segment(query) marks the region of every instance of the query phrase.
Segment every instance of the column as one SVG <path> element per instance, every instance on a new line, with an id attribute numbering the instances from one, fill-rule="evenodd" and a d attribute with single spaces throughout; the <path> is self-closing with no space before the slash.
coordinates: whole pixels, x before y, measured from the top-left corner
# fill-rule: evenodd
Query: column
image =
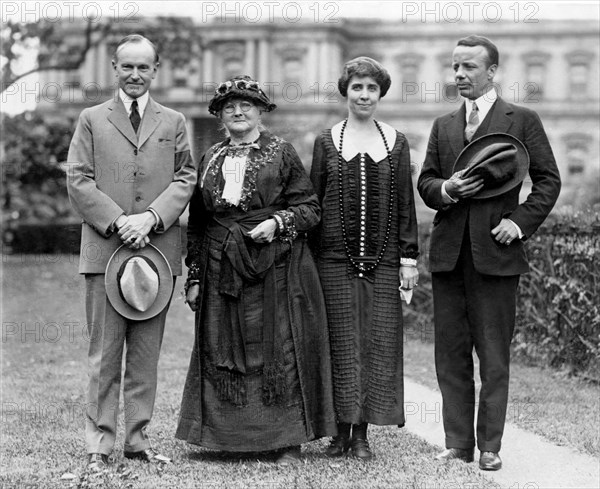
<path id="1" fill-rule="evenodd" d="M 214 83 L 218 82 L 214 79 L 212 66 L 213 60 L 213 55 L 211 45 L 209 45 L 204 48 L 203 55 L 203 60 L 204 62 L 202 68 L 203 77 L 202 82 L 203 84 L 208 83 Z"/>
<path id="2" fill-rule="evenodd" d="M 256 42 L 254 39 L 246 40 L 245 47 L 245 73 L 249 75 L 252 78 L 256 79 L 257 75 L 256 64 Z"/>
<path id="3" fill-rule="evenodd" d="M 325 83 L 329 81 L 329 77 L 328 62 L 330 62 L 328 55 L 328 47 L 326 41 L 318 41 L 318 60 L 319 64 L 318 73 L 319 79 L 321 83 Z"/>
<path id="4" fill-rule="evenodd" d="M 269 53 L 268 44 L 266 39 L 261 39 L 258 43 L 258 80 L 262 83 L 269 80 L 270 75 L 269 70 Z"/>
<path id="5" fill-rule="evenodd" d="M 107 52 L 107 48 L 106 44 L 102 43 L 95 48 L 96 53 L 95 60 L 96 76 L 95 74 L 94 82 L 97 83 L 99 87 L 103 89 L 107 87 L 110 83 L 111 76 L 109 76 L 112 71 L 112 65 L 108 59 Z"/>

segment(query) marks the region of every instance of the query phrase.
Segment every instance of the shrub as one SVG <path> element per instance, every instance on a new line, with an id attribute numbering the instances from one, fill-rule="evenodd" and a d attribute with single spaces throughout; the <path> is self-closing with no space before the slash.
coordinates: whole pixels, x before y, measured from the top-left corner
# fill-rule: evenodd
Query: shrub
<path id="1" fill-rule="evenodd" d="M 44 223 L 23 223 L 17 224 L 13 222 L 5 226 L 3 230 L 2 254 L 15 254 L 19 253 L 32 254 L 51 254 L 66 253 L 75 254 L 79 253 L 79 249 L 81 237 L 81 226 L 80 222 L 74 223 L 70 222 L 62 223 L 58 222 Z"/>
<path id="2" fill-rule="evenodd" d="M 530 273 L 521 275 L 517 298 L 517 318 L 513 346 L 516 359 L 539 365 L 566 369 L 572 373 L 600 380 L 595 373 L 600 366 L 600 217 L 592 211 L 574 213 L 570 208 L 552 214 L 532 238 L 525 243 L 531 269 Z M 419 241 L 422 253 L 419 263 L 420 278 L 410 306 L 404 308 L 406 334 L 428 341 L 433 341 L 433 305 L 430 274 L 427 270 L 427 256 L 430 225 L 426 223 L 421 226 Z"/>
<path id="3" fill-rule="evenodd" d="M 0 191 L 2 202 L 2 216 L 4 224 L 8 222 L 45 224 L 59 220 L 78 220 L 68 200 L 65 173 L 61 165 L 67 158 L 69 145 L 74 129 L 74 121 L 70 119 L 53 119 L 36 112 L 27 112 L 12 117 L 2 116 L 3 145 L 2 150 L 2 187 Z"/>
<path id="4" fill-rule="evenodd" d="M 526 245 L 531 269 L 531 273 L 522 275 L 517 300 L 517 323 L 513 345 L 516 354 L 536 363 L 567 368 L 572 372 L 587 375 L 600 365 L 600 314 L 599 295 L 600 273 L 600 222 L 598 214 L 589 211 L 572 214 L 570 212 L 553 214 Z"/>

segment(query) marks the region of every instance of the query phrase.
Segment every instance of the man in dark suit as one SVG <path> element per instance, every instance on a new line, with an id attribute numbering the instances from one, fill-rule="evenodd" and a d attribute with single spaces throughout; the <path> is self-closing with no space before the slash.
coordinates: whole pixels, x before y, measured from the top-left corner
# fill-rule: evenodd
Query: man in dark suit
<path id="1" fill-rule="evenodd" d="M 159 60 L 155 45 L 140 35 L 129 35 L 118 44 L 111 63 L 119 86 L 118 97 L 82 112 L 69 150 L 68 160 L 71 169 L 67 177 L 67 185 L 71 202 L 83 220 L 79 272 L 85 274 L 86 294 L 86 310 L 89 338 L 86 443 L 89 470 L 102 470 L 115 443 L 121 381 L 121 363 L 125 355 L 124 389 L 125 457 L 141 459 L 148 462 L 168 462 L 167 458 L 152 449 L 146 430 L 151 418 L 156 394 L 157 367 L 168 305 L 155 317 L 135 321 L 120 314 L 107 299 L 104 274 L 110 257 L 123 243 L 133 249 L 141 249 L 150 242 L 167 258 L 173 275 L 181 275 L 181 246 L 179 217 L 190 199 L 197 179 L 197 168 L 190 154 L 184 116 L 155 102 L 149 95 L 148 89 L 158 70 Z"/>
<path id="2" fill-rule="evenodd" d="M 529 271 L 523 242 L 531 237 L 550 212 L 560 192 L 560 177 L 552 151 L 540 120 L 535 111 L 508 103 L 498 96 L 493 80 L 498 64 L 498 50 L 492 42 L 482 36 L 470 36 L 458 41 L 452 57 L 456 83 L 461 95 L 467 99 L 458 110 L 436 119 L 431 132 L 424 165 L 418 181 L 418 190 L 425 203 L 437 211 L 433 223 L 429 257 L 434 299 L 435 357 L 438 380 L 443 399 L 443 415 L 446 449 L 435 458 L 439 460 L 461 459 L 472 462 L 475 443 L 481 452 L 479 467 L 485 470 L 499 470 L 502 464 L 499 454 L 506 416 L 509 379 L 510 344 L 514 330 L 516 293 L 520 274 Z M 519 205 L 520 184 L 500 195 L 485 199 L 472 198 L 484 188 L 480 177 L 461 178 L 463 171 L 453 172 L 458 155 L 470 141 L 490 133 L 504 133 L 516 137 L 526 148 L 530 157 L 529 174 L 533 186 L 525 201 Z M 476 435 L 474 428 L 475 400 L 473 373 L 473 347 L 479 357 L 481 382 Z"/>

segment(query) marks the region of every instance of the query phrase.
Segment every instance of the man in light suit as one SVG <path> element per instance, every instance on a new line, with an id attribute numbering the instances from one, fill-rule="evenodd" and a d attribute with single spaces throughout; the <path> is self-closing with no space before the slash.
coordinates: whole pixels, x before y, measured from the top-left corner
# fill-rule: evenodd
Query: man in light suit
<path id="1" fill-rule="evenodd" d="M 158 463 L 170 461 L 152 448 L 146 430 L 151 418 L 156 394 L 157 367 L 168 305 L 155 317 L 140 321 L 129 320 L 118 313 L 107 299 L 104 280 L 105 269 L 113 252 L 123 244 L 138 250 L 150 242 L 164 254 L 168 261 L 173 275 L 181 275 L 181 246 L 179 218 L 191 197 L 197 178 L 197 166 L 191 157 L 184 116 L 155 102 L 148 91 L 160 65 L 156 47 L 147 39 L 138 35 L 129 35 L 119 42 L 111 63 L 119 86 L 118 97 L 82 112 L 69 150 L 67 184 L 71 202 L 83 220 L 79 272 L 85 274 L 86 294 L 86 312 L 89 337 L 86 443 L 89 471 L 105 469 L 116 438 L 123 352 L 125 348 L 124 397 L 125 434 L 124 457 Z"/>
<path id="2" fill-rule="evenodd" d="M 461 95 L 467 99 L 458 110 L 436 119 L 431 132 L 424 165 L 418 181 L 418 191 L 428 206 L 438 211 L 433 222 L 429 257 L 434 299 L 435 357 L 438 380 L 443 399 L 443 415 L 446 449 L 435 458 L 439 460 L 459 459 L 472 462 L 475 443 L 481 452 L 479 467 L 484 470 L 499 470 L 502 464 L 499 454 L 505 421 L 508 397 L 510 346 L 514 328 L 516 293 L 520 274 L 529 271 L 523 242 L 531 237 L 550 212 L 560 192 L 560 177 L 554 157 L 540 119 L 533 110 L 508 103 L 499 96 L 492 82 L 498 65 L 498 50 L 492 42 L 482 36 L 470 36 L 458 41 L 452 57 L 456 83 Z M 505 133 L 520 139 L 530 155 L 529 174 L 533 185 L 526 200 L 519 205 L 520 184 L 503 194 L 488 199 L 472 199 L 484 187 L 480 177 L 461 178 L 462 171 L 453 173 L 453 168 L 459 154 L 469 141 L 490 133 Z M 479 357 L 482 386 L 479 398 L 476 437 L 474 427 L 475 401 L 473 373 L 473 347 Z"/>

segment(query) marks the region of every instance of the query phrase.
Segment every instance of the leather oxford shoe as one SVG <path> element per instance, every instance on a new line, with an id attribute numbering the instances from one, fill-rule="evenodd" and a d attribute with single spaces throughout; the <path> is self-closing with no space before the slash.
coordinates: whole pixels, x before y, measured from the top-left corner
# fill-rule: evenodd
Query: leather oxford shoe
<path id="1" fill-rule="evenodd" d="M 351 443 L 351 456 L 358 458 L 364 461 L 372 460 L 373 456 L 367 439 L 356 438 L 352 438 Z"/>
<path id="2" fill-rule="evenodd" d="M 109 462 L 108 455 L 100 453 L 92 453 L 88 454 L 88 458 L 87 469 L 90 472 L 100 472 L 107 468 Z"/>
<path id="3" fill-rule="evenodd" d="M 165 456 L 158 453 L 157 451 L 150 447 L 150 448 L 135 452 L 124 452 L 124 456 L 128 459 L 132 459 L 141 460 L 148 463 L 165 464 L 171 463 L 173 461 L 171 459 Z"/>
<path id="4" fill-rule="evenodd" d="M 484 470 L 495 471 L 501 469 L 502 465 L 502 462 L 497 452 L 481 452 L 479 463 L 479 469 Z"/>
<path id="5" fill-rule="evenodd" d="M 326 448 L 325 453 L 326 456 L 331 458 L 343 456 L 349 450 L 350 446 L 350 438 L 340 435 L 336 435 L 338 436 L 333 437 L 331 441 L 329 446 Z"/>
<path id="6" fill-rule="evenodd" d="M 447 448 L 436 456 L 434 460 L 442 461 L 461 460 L 467 463 L 473 462 L 474 458 L 474 449 Z"/>

